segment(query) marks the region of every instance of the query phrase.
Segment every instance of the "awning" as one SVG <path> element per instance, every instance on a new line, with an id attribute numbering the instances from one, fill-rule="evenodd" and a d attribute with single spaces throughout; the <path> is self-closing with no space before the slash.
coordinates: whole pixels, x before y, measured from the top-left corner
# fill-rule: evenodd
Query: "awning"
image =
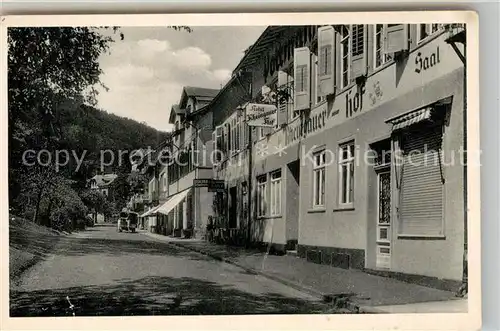
<path id="1" fill-rule="evenodd" d="M 139 216 L 141 217 L 145 217 L 149 216 L 154 213 L 156 212 L 156 210 L 161 206 L 157 206 L 153 208 Z"/>
<path id="2" fill-rule="evenodd" d="M 405 128 L 411 125 L 430 119 L 433 107 L 425 107 L 427 108 L 422 108 L 399 116 L 386 121 L 388 123 L 393 124 L 393 131 Z"/>
<path id="3" fill-rule="evenodd" d="M 160 214 L 168 215 L 172 209 L 174 209 L 178 204 L 184 200 L 189 193 L 191 189 L 187 189 L 171 197 L 162 205 L 155 211 L 158 213 L 162 213 Z"/>

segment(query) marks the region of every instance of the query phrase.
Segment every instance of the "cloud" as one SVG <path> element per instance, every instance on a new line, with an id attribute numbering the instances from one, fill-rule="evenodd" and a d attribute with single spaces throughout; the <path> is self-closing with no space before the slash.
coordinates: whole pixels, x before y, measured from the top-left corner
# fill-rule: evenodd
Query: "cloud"
<path id="1" fill-rule="evenodd" d="M 140 121 L 144 121 L 149 125 L 161 130 L 168 130 L 172 128 L 168 121 L 168 116 L 172 105 L 178 103 L 183 86 L 195 86 L 211 88 L 219 88 L 230 78 L 231 70 L 224 68 L 212 68 L 212 58 L 206 51 L 194 45 L 174 49 L 168 41 L 153 39 L 143 39 L 135 41 L 129 41 L 125 40 L 112 45 L 110 54 L 101 58 L 101 63 L 104 73 L 101 78 L 102 82 L 109 88 L 109 93 L 101 90 L 98 99 L 98 106 L 104 110 Z"/>

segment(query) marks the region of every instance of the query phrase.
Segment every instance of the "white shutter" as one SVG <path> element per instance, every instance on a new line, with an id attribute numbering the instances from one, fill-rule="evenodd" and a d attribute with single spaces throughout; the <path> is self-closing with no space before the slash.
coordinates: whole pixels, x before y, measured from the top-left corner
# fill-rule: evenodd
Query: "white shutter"
<path id="1" fill-rule="evenodd" d="M 296 48 L 294 52 L 294 109 L 298 111 L 305 110 L 310 108 L 310 74 L 311 70 L 310 57 L 310 51 L 308 47 L 304 47 L 300 48 Z"/>
<path id="2" fill-rule="evenodd" d="M 351 31 L 352 45 L 351 50 L 352 52 L 351 61 L 352 78 L 354 79 L 360 76 L 366 75 L 367 71 L 367 25 L 351 25 Z"/>
<path id="3" fill-rule="evenodd" d="M 385 53 L 388 54 L 397 53 L 408 49 L 409 44 L 408 31 L 408 24 L 396 24 L 394 25 L 388 25 L 386 29 L 385 28 L 384 49 Z"/>
<path id="4" fill-rule="evenodd" d="M 278 95 L 277 105 L 278 103 L 278 118 L 277 123 L 278 121 L 278 126 L 281 126 L 287 123 L 288 113 L 287 104 L 288 106 L 288 100 L 279 100 L 281 99 Z M 285 91 L 290 92 L 290 90 L 288 86 L 288 75 L 287 73 L 283 71 L 279 71 L 278 74 L 278 81 L 277 85 L 278 91 Z"/>
<path id="5" fill-rule="evenodd" d="M 404 235 L 425 236 L 433 236 L 444 235 L 443 224 L 443 214 L 444 188 L 441 144 L 442 146 L 442 125 L 425 125 L 421 124 L 403 133 L 402 149 L 404 154 L 404 162 L 401 174 L 400 223 L 399 233 Z"/>
<path id="6" fill-rule="evenodd" d="M 317 96 L 326 96 L 334 93 L 335 81 L 335 39 L 336 35 L 333 26 L 325 26 L 318 29 L 318 71 L 317 73 L 318 77 Z"/>

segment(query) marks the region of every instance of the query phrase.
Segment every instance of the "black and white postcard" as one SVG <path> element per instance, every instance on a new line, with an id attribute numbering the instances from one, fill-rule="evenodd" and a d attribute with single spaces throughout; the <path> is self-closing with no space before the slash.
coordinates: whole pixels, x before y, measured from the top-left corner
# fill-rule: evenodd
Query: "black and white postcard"
<path id="1" fill-rule="evenodd" d="M 433 12 L 51 16 L 11 16 L 2 21 L 3 108 L 2 135 L 2 182 L 3 323 L 7 329 L 206 329 L 474 329 L 480 327 L 480 275 L 478 19 L 474 12 Z"/>

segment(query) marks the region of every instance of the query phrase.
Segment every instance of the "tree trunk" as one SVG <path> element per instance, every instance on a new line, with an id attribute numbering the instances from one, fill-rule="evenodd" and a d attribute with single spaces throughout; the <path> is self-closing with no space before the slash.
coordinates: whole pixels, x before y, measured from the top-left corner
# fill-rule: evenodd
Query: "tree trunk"
<path id="1" fill-rule="evenodd" d="M 43 188 L 39 190 L 37 197 L 35 212 L 34 214 L 33 221 L 36 224 L 38 224 L 37 220 L 39 212 L 40 203 L 42 198 L 43 192 Z"/>
<path id="2" fill-rule="evenodd" d="M 51 210 L 53 205 L 53 201 L 54 200 L 50 199 L 48 207 L 47 218 L 47 226 L 51 228 L 52 227 L 51 216 Z"/>

